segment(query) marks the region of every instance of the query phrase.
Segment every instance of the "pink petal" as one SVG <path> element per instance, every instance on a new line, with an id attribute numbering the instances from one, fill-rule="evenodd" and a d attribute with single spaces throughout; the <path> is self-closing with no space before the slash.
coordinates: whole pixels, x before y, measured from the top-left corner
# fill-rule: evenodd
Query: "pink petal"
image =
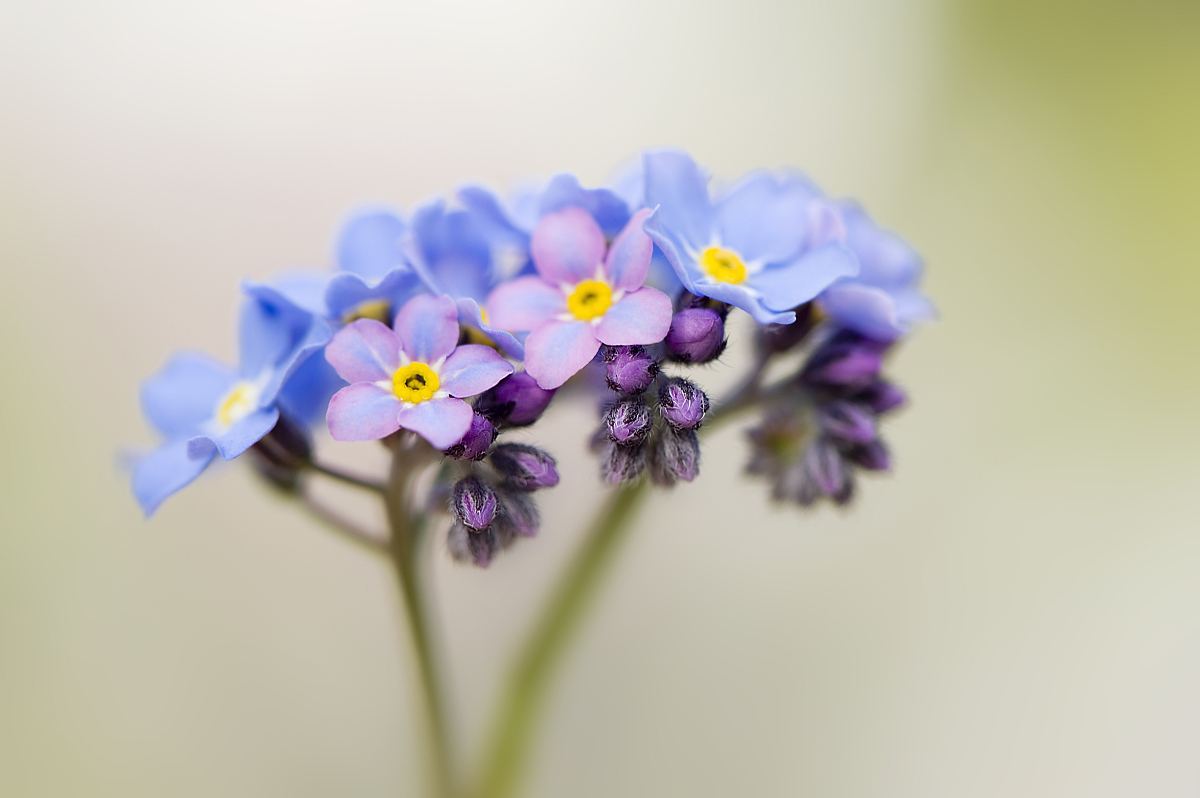
<path id="1" fill-rule="evenodd" d="M 515 332 L 523 332 L 536 329 L 567 310 L 564 293 L 538 276 L 526 276 L 499 285 L 488 298 L 486 304 L 489 325 Z"/>
<path id="2" fill-rule="evenodd" d="M 526 370 L 537 382 L 540 387 L 546 390 L 558 388 L 590 362 L 598 351 L 600 344 L 590 323 L 574 321 L 561 321 L 546 324 L 534 331 L 526 340 Z"/>
<path id="3" fill-rule="evenodd" d="M 399 414 L 399 426 L 417 433 L 426 439 L 431 445 L 440 450 L 447 449 L 460 441 L 469 429 L 474 413 L 470 406 L 460 399 L 453 398 L 431 399 L 405 408 Z"/>
<path id="4" fill-rule="evenodd" d="M 609 250 L 605 265 L 609 280 L 615 287 L 630 291 L 640 288 L 646 280 L 653 252 L 653 243 L 643 229 L 644 222 L 654 211 L 650 209 L 641 209 L 634 215 L 614 240 Z"/>
<path id="5" fill-rule="evenodd" d="M 653 288 L 646 287 L 626 295 L 608 310 L 595 329 L 596 337 L 606 345 L 646 345 L 662 341 L 668 332 L 673 314 L 672 302 L 666 294 Z"/>
<path id="6" fill-rule="evenodd" d="M 372 382 L 389 379 L 398 366 L 400 341 L 394 332 L 381 322 L 369 319 L 360 319 L 339 330 L 327 346 L 325 352 L 326 359 L 344 380 L 351 383 L 362 382 Z"/>
<path id="7" fill-rule="evenodd" d="M 377 440 L 394 433 L 399 427 L 398 415 L 402 406 L 399 400 L 388 390 L 368 382 L 361 382 L 343 388 L 331 398 L 327 411 L 327 423 L 331 435 L 335 440 L 350 441 Z"/>
<path id="8" fill-rule="evenodd" d="M 457 307 L 454 301 L 446 296 L 435 296 L 422 294 L 412 298 L 401 308 L 395 320 L 395 330 L 399 338 L 402 351 L 411 359 L 428 363 L 450 354 L 457 343 L 459 336 Z"/>
<path id="9" fill-rule="evenodd" d="M 439 373 L 441 389 L 458 398 L 474 396 L 494 386 L 507 376 L 513 373 L 512 365 L 491 348 L 483 345 L 470 344 L 458 347 L 447 359 Z"/>
<path id="10" fill-rule="evenodd" d="M 573 284 L 585 279 L 594 277 L 598 266 L 603 262 L 606 246 L 605 238 L 600 228 L 587 212 L 577 207 L 569 207 L 543 217 L 534 230 L 531 241 L 531 254 L 538 272 L 548 281 L 555 284 Z"/>

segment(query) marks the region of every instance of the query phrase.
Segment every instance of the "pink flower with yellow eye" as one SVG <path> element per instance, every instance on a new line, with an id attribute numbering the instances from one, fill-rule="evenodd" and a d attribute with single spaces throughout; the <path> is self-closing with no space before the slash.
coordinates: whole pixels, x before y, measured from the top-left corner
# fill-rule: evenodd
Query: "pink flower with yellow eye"
<path id="1" fill-rule="evenodd" d="M 583 208 L 571 207 L 543 216 L 532 234 L 531 253 L 537 273 L 498 286 L 488 298 L 486 306 L 491 325 L 517 333 L 529 332 L 525 345 L 526 371 L 545 389 L 557 388 L 592 361 L 601 345 L 647 345 L 660 342 L 666 336 L 672 317 L 672 301 L 659 290 L 644 286 L 654 246 L 642 228 L 652 211 L 647 209 L 637 212 L 609 246 L 597 222 Z"/>

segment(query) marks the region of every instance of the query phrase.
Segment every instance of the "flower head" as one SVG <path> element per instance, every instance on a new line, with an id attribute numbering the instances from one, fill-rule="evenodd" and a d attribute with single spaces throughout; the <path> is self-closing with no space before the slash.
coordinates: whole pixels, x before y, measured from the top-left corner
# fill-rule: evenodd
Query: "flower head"
<path id="1" fill-rule="evenodd" d="M 641 227 L 651 212 L 646 209 L 635 214 L 609 246 L 599 225 L 587 212 L 576 206 L 545 215 L 533 233 L 531 247 L 537 275 L 522 277 L 499 286 L 488 299 L 488 312 L 495 325 L 516 332 L 530 332 L 526 342 L 526 369 L 544 389 L 558 388 L 593 359 L 601 345 L 643 345 L 661 342 L 670 327 L 672 305 L 670 299 L 659 290 L 643 286 L 651 258 L 652 244 Z"/>
<path id="2" fill-rule="evenodd" d="M 714 201 L 707 190 L 708 179 L 691 158 L 680 152 L 667 151 L 647 154 L 644 159 L 645 203 L 659 210 L 647 221 L 646 231 L 660 248 L 688 291 L 724 302 L 749 312 L 761 324 L 789 324 L 796 319 L 792 309 L 814 298 L 838 278 L 856 274 L 859 268 L 853 254 L 836 238 L 837 225 L 830 222 L 828 204 L 808 181 L 796 175 L 751 174 Z"/>
<path id="3" fill-rule="evenodd" d="M 403 428 L 416 432 L 436 448 L 444 450 L 459 442 L 471 427 L 474 412 L 463 399 L 486 391 L 512 372 L 512 366 L 491 348 L 480 345 L 457 346 L 459 331 L 456 305 L 450 298 L 419 295 L 408 301 L 397 315 L 393 329 L 373 319 L 359 319 L 338 332 L 326 349 L 326 358 L 342 378 L 351 384 L 333 396 L 326 415 L 331 435 L 338 440 L 369 440 L 383 438 Z"/>

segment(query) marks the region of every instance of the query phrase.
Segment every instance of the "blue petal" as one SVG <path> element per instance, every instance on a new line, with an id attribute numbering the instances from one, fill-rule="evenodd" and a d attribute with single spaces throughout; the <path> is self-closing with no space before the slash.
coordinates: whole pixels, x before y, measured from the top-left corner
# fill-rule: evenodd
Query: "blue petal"
<path id="1" fill-rule="evenodd" d="M 289 419 L 304 426 L 311 426 L 324 420 L 326 408 L 331 397 L 344 383 L 319 351 L 313 350 L 284 382 L 277 398 L 277 404 Z"/>
<path id="2" fill-rule="evenodd" d="M 766 306 L 775 311 L 789 310 L 811 300 L 840 278 L 856 275 L 858 271 L 858 263 L 852 252 L 839 245 L 828 245 L 804 254 L 787 264 L 772 265 L 749 277 L 746 286 L 760 293 Z"/>
<path id="3" fill-rule="evenodd" d="M 244 378 L 257 379 L 266 371 L 289 358 L 314 325 L 324 324 L 322 318 L 296 304 L 273 285 L 248 282 L 242 287 L 248 298 L 242 305 L 239 323 L 239 371 Z"/>
<path id="4" fill-rule="evenodd" d="M 355 214 L 344 225 L 339 235 L 336 247 L 336 255 L 338 266 L 341 270 L 355 273 L 369 280 L 379 280 L 386 274 L 404 263 L 403 244 L 406 228 L 405 223 L 395 214 L 385 209 L 368 209 Z"/>
<path id="5" fill-rule="evenodd" d="M 737 285 L 729 283 L 705 283 L 697 286 L 696 293 L 736 307 L 747 312 L 760 324 L 791 324 L 797 319 L 793 310 L 777 311 L 767 307 L 762 294 L 747 285 Z"/>
<path id="6" fill-rule="evenodd" d="M 227 461 L 239 456 L 269 433 L 278 421 L 280 411 L 274 407 L 254 411 L 232 425 L 227 429 L 192 438 L 189 442 L 189 454 L 193 457 L 199 457 L 213 448 Z"/>
<path id="7" fill-rule="evenodd" d="M 726 193 L 718 203 L 716 211 L 721 243 L 735 249 L 745 260 L 772 263 L 789 259 L 801 249 L 807 237 L 808 210 L 811 203 L 822 195 L 807 179 L 795 175 L 777 176 L 762 171 L 747 176 Z"/>
<path id="8" fill-rule="evenodd" d="M 171 439 L 194 435 L 211 419 L 220 399 L 231 389 L 237 377 L 232 369 L 204 355 L 191 353 L 176 354 L 158 373 L 142 383 L 140 396 L 143 412 L 154 427 L 165 437 Z"/>
<path id="9" fill-rule="evenodd" d="M 164 500 L 195 480 L 212 461 L 216 451 L 211 447 L 192 456 L 188 440 L 178 440 L 162 446 L 141 458 L 134 465 L 132 477 L 132 488 L 134 495 L 146 516 L 151 516 Z"/>
<path id="10" fill-rule="evenodd" d="M 592 189 L 584 189 L 576 178 L 569 174 L 560 174 L 551 179 L 542 193 L 538 203 L 539 217 L 567 207 L 580 207 L 587 211 L 594 219 L 608 238 L 614 237 L 623 229 L 630 219 L 630 209 L 626 202 L 612 190 L 604 188 Z"/>
<path id="11" fill-rule="evenodd" d="M 661 213 L 656 213 L 645 222 L 644 229 L 656 246 L 656 257 L 661 257 L 669 264 L 678 282 L 689 291 L 695 294 L 701 294 L 699 284 L 706 276 L 689 252 L 695 249 L 679 235 L 677 229 L 669 226 L 661 217 Z M 654 265 L 652 257 L 652 270 Z"/>
<path id="12" fill-rule="evenodd" d="M 671 237 L 686 244 L 691 250 L 698 250 L 713 242 L 714 213 L 707 186 L 708 178 L 687 154 L 675 151 L 648 152 L 644 157 L 645 199 L 647 207 L 659 207 L 654 218 L 658 229 L 669 232 Z"/>
<path id="13" fill-rule="evenodd" d="M 861 207 L 853 203 L 844 203 L 841 207 L 847 230 L 849 246 L 858 256 L 862 266 L 859 281 L 883 287 L 897 287 L 910 285 L 920 278 L 922 263 L 920 256 L 900 237 L 876 225 Z"/>
<path id="14" fill-rule="evenodd" d="M 430 289 L 456 298 L 467 297 L 482 300 L 492 286 L 491 250 L 489 242 L 473 215 L 466 211 L 446 211 L 442 202 L 436 201 L 423 207 L 414 215 L 413 224 L 415 251 L 431 282 Z"/>
<path id="15" fill-rule="evenodd" d="M 326 300 L 332 319 L 341 320 L 364 303 L 382 300 L 390 303 L 393 315 L 408 299 L 424 290 L 424 286 L 416 271 L 406 265 L 392 270 L 377 280 L 366 279 L 356 273 L 344 272 L 335 275 L 331 278 L 326 293 Z"/>
<path id="16" fill-rule="evenodd" d="M 524 356 L 524 348 L 520 339 L 509 331 L 494 327 L 484 321 L 482 309 L 479 302 L 469 298 L 461 298 L 456 301 L 460 324 L 478 329 L 507 355 L 517 360 L 522 360 Z"/>

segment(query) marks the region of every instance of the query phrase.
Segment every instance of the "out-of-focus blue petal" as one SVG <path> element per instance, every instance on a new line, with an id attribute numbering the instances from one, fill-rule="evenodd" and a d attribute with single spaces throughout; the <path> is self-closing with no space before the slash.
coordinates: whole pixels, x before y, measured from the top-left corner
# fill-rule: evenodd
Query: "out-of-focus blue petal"
<path id="1" fill-rule="evenodd" d="M 852 330 L 874 340 L 891 341 L 903 333 L 892 295 L 880 288 L 850 281 L 832 286 L 821 295 L 821 308 L 840 327 Z"/>
<path id="2" fill-rule="evenodd" d="M 430 400 L 403 408 L 398 416 L 400 426 L 417 433 L 423 437 L 436 448 L 444 450 L 459 442 L 468 431 L 474 414 L 470 406 L 459 398 L 442 398 Z"/>
<path id="3" fill-rule="evenodd" d="M 797 317 L 793 310 L 779 311 L 773 310 L 764 303 L 762 294 L 745 284 L 737 285 L 729 283 L 706 283 L 693 292 L 731 305 L 747 312 L 760 324 L 792 324 Z"/>
<path id="4" fill-rule="evenodd" d="M 692 246 L 679 235 L 677 230 L 666 224 L 657 212 L 645 222 L 644 229 L 656 246 L 656 251 L 661 252 L 661 256 L 671 267 L 677 280 L 689 291 L 694 294 L 700 294 L 699 281 L 705 277 L 690 253 Z"/>
<path id="5" fill-rule="evenodd" d="M 845 247 L 830 245 L 803 254 L 789 263 L 768 266 L 748 279 L 747 284 L 762 296 L 764 305 L 774 311 L 790 310 L 814 298 L 840 278 L 856 275 L 859 269 L 857 259 Z"/>
<path id="6" fill-rule="evenodd" d="M 195 456 L 191 455 L 188 439 L 181 439 L 166 444 L 138 459 L 133 468 L 132 479 L 132 490 L 145 516 L 151 516 L 164 500 L 195 480 L 210 464 L 215 454 L 215 449 L 211 447 Z"/>
<path id="7" fill-rule="evenodd" d="M 323 422 L 327 405 L 331 397 L 344 383 L 319 351 L 313 351 L 296 368 L 283 384 L 276 401 L 284 415 L 294 422 L 304 426 L 310 426 Z"/>
<path id="8" fill-rule="evenodd" d="M 262 292 L 264 297 L 274 297 L 276 302 L 288 302 L 300 309 L 318 317 L 325 317 L 329 314 L 325 298 L 328 285 L 335 273 L 329 272 L 291 272 L 276 277 L 264 283 L 247 282 L 244 287 L 247 293 L 254 295 Z"/>
<path id="9" fill-rule="evenodd" d="M 719 200 L 716 211 L 721 243 L 734 249 L 747 261 L 774 263 L 789 259 L 799 251 L 806 241 L 810 203 L 822 196 L 813 185 L 798 175 L 779 176 L 765 172 L 755 172 L 742 179 Z"/>
<path id="10" fill-rule="evenodd" d="M 332 336 L 332 329 L 324 319 L 312 319 L 309 325 L 292 347 L 288 350 L 272 365 L 260 395 L 260 407 L 266 407 L 274 403 L 282 387 L 298 366 L 328 343 Z"/>
<path id="11" fill-rule="evenodd" d="M 192 438 L 189 442 L 189 453 L 195 457 L 202 456 L 206 450 L 214 447 L 224 460 L 230 460 L 240 456 L 248 448 L 263 438 L 277 423 L 279 416 L 278 407 L 270 406 L 250 413 L 224 430 L 214 430 L 205 435 Z"/>
<path id="12" fill-rule="evenodd" d="M 507 355 L 517 360 L 522 360 L 524 356 L 524 348 L 520 339 L 510 331 L 493 326 L 484 319 L 483 307 L 473 299 L 467 298 L 461 298 L 455 301 L 458 308 L 460 324 L 478 329 Z"/>
<path id="13" fill-rule="evenodd" d="M 247 298 L 242 304 L 239 322 L 239 371 L 245 379 L 258 379 L 266 371 L 291 358 L 315 325 L 326 324 L 320 316 L 296 304 L 274 284 L 247 282 L 242 286 Z"/>
<path id="14" fill-rule="evenodd" d="M 336 258 L 339 269 L 357 274 L 368 280 L 378 281 L 388 273 L 404 264 L 404 242 L 406 226 L 399 216 L 389 210 L 376 208 L 362 210 L 350 217 L 340 231 L 336 246 Z"/>
<path id="15" fill-rule="evenodd" d="M 336 274 L 331 278 L 326 291 L 326 302 L 333 320 L 342 320 L 354 313 L 361 305 L 381 300 L 387 302 L 391 307 L 393 315 L 404 302 L 425 289 L 416 271 L 405 265 L 386 273 L 379 280 L 366 279 L 355 273 L 345 272 Z"/>
<path id="16" fill-rule="evenodd" d="M 482 301 L 492 285 L 491 252 L 490 243 L 472 214 L 467 211 L 447 211 L 442 201 L 435 201 L 421 208 L 413 217 L 414 247 L 417 259 L 423 267 L 421 271 L 429 277 L 431 290 L 456 298 L 467 297 Z"/>
<path id="17" fill-rule="evenodd" d="M 848 243 L 858 256 L 862 265 L 859 280 L 878 286 L 908 286 L 920 278 L 922 263 L 920 256 L 897 235 L 877 226 L 857 203 L 845 203 L 840 207 L 846 224 Z"/>
<path id="18" fill-rule="evenodd" d="M 529 251 L 529 238 L 536 221 L 536 203 L 531 210 L 531 220 L 519 222 L 512 217 L 495 194 L 484 188 L 476 186 L 461 188 L 457 198 L 472 216 L 489 243 L 493 273 L 496 280 L 504 280 L 525 272 L 532 266 Z"/>
<path id="19" fill-rule="evenodd" d="M 211 419 L 221 398 L 230 390 L 236 380 L 236 375 L 233 370 L 209 357 L 198 353 L 179 353 L 172 357 L 162 369 L 142 384 L 140 394 L 143 412 L 152 425 L 166 438 L 171 439 L 194 435 Z"/>
<path id="20" fill-rule="evenodd" d="M 657 288 L 674 299 L 683 289 L 683 285 L 671 264 L 659 247 L 655 247 L 645 284 L 647 286 Z"/>
<path id="21" fill-rule="evenodd" d="M 627 203 L 613 191 L 605 188 L 585 189 L 572 174 L 560 174 L 551 179 L 541 194 L 538 205 L 539 215 L 542 216 L 569 207 L 578 207 L 587 211 L 608 238 L 616 236 L 626 225 L 630 218 L 630 209 Z"/>
<path id="22" fill-rule="evenodd" d="M 401 349 L 411 360 L 431 363 L 450 354 L 457 344 L 459 333 L 457 306 L 453 300 L 444 296 L 418 295 L 405 304 L 395 319 L 394 329 L 400 340 Z"/>
<path id="23" fill-rule="evenodd" d="M 708 177 L 687 154 L 676 151 L 660 151 L 645 154 L 643 162 L 646 206 L 658 209 L 652 222 L 659 231 L 670 231 L 671 236 L 693 250 L 698 250 L 712 243 L 714 227 L 714 213 L 708 192 Z"/>
<path id="24" fill-rule="evenodd" d="M 494 386 L 514 371 L 513 367 L 493 349 L 487 346 L 475 344 L 467 344 L 458 347 L 450 354 L 439 373 L 440 389 L 457 398 L 464 398 L 474 396 Z"/>

